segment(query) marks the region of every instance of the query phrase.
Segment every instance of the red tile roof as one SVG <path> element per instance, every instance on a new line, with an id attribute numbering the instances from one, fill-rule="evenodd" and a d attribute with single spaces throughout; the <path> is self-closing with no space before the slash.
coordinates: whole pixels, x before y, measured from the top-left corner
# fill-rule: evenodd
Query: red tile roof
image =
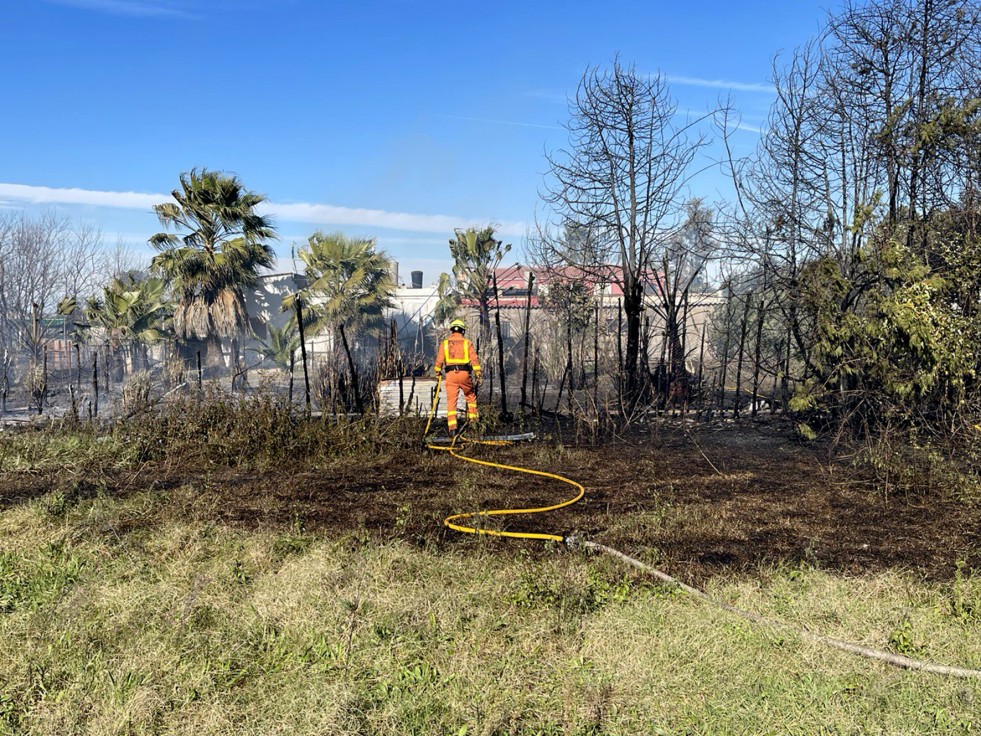
<path id="1" fill-rule="evenodd" d="M 547 284 L 553 281 L 580 281 L 594 289 L 598 286 L 604 289 L 609 288 L 609 294 L 615 297 L 622 296 L 622 269 L 618 266 L 611 265 L 589 270 L 571 266 L 558 269 L 545 269 L 516 264 L 496 269 L 495 274 L 502 308 L 515 308 L 524 307 L 527 303 L 528 272 L 535 273 L 535 284 Z M 649 284 L 653 285 L 658 282 L 657 272 L 650 272 Z M 477 306 L 477 300 L 468 299 L 463 301 L 464 306 Z M 540 306 L 537 295 L 533 295 L 531 304 L 534 308 Z M 492 298 L 492 305 L 496 303 Z"/>

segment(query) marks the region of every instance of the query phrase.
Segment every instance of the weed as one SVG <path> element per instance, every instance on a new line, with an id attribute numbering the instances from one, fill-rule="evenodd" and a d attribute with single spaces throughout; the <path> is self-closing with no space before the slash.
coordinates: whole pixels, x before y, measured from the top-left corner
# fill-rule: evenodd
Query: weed
<path id="1" fill-rule="evenodd" d="M 44 510 L 47 515 L 54 518 L 60 518 L 64 516 L 68 507 L 68 502 L 64 493 L 55 491 L 47 495 L 44 500 Z"/>
<path id="2" fill-rule="evenodd" d="M 974 446 L 965 447 L 950 443 L 938 444 L 934 438 L 923 436 L 920 430 L 898 431 L 894 428 L 888 428 L 868 438 L 865 445 L 856 452 L 855 463 L 871 470 L 878 486 L 887 495 L 894 490 L 917 494 L 951 498 L 972 502 L 981 497 L 981 466 Z"/>
<path id="3" fill-rule="evenodd" d="M 562 609 L 577 614 L 591 614 L 610 604 L 620 604 L 639 595 L 652 596 L 653 586 L 649 583 L 625 576 L 611 579 L 598 573 L 595 569 L 590 569 L 584 581 L 554 580 L 544 580 L 530 576 L 522 578 L 509 596 L 509 601 L 520 608 L 532 608 L 541 607 Z"/>
<path id="4" fill-rule="evenodd" d="M 314 540 L 313 536 L 306 533 L 302 517 L 298 513 L 294 513 L 290 532 L 279 535 L 272 544 L 272 557 L 275 562 L 282 562 L 288 558 L 305 554 L 310 548 Z"/>
<path id="5" fill-rule="evenodd" d="M 231 575 L 234 581 L 238 584 L 244 586 L 250 585 L 254 577 L 246 568 L 244 563 L 241 560 L 235 559 L 231 566 Z"/>
<path id="6" fill-rule="evenodd" d="M 114 675 L 111 669 L 106 673 L 114 691 L 114 696 L 118 704 L 123 705 L 132 698 L 134 694 L 139 688 L 152 682 L 154 676 L 150 673 L 143 673 L 131 671 L 127 671 L 119 675 Z"/>
<path id="7" fill-rule="evenodd" d="M 135 449 L 126 445 L 113 435 L 101 435 L 84 428 L 72 430 L 52 426 L 40 431 L 31 431 L 15 434 L 0 433 L 0 472 L 29 472 L 47 469 L 71 470 L 80 475 L 86 474 L 97 468 L 112 468 L 128 466 L 136 459 Z"/>
<path id="8" fill-rule="evenodd" d="M 327 636 L 321 633 L 312 633 L 310 636 L 311 640 L 299 653 L 297 660 L 301 663 L 320 670 L 326 672 L 336 668 L 342 667 L 345 660 L 345 649 L 342 643 L 330 640 Z"/>
<path id="9" fill-rule="evenodd" d="M 411 517 L 411 503 L 406 503 L 401 505 L 400 505 L 397 511 L 395 521 L 395 529 L 397 533 L 403 533 Z"/>
<path id="10" fill-rule="evenodd" d="M 30 559 L 13 552 L 0 552 L 0 613 L 7 613 L 19 610 L 34 610 L 45 606 L 55 600 L 77 581 L 84 566 L 81 557 L 75 554 L 61 541 L 47 545 L 42 551 L 39 559 Z"/>
<path id="11" fill-rule="evenodd" d="M 313 542 L 313 538 L 309 535 L 289 533 L 278 536 L 272 545 L 272 552 L 273 558 L 277 561 L 282 561 L 290 557 L 302 555 L 309 550 Z"/>
<path id="12" fill-rule="evenodd" d="M 149 371 L 142 371 L 133 374 L 124 382 L 122 390 L 122 401 L 124 411 L 129 415 L 142 411 L 149 407 L 151 382 L 151 377 Z"/>
<path id="13" fill-rule="evenodd" d="M 950 602 L 951 612 L 954 617 L 965 623 L 972 623 L 981 619 L 981 586 L 973 574 L 969 572 L 966 563 L 960 559 L 956 564 L 954 579 L 950 594 Z"/>
<path id="14" fill-rule="evenodd" d="M 911 622 L 907 616 L 900 625 L 890 633 L 889 640 L 889 644 L 892 649 L 898 653 L 908 656 L 915 656 L 923 649 L 922 645 L 916 644 L 913 637 Z"/>
<path id="15" fill-rule="evenodd" d="M 334 733 L 519 733 L 523 734 L 734 733 L 970 732 L 979 685 L 910 674 L 897 679 L 862 662 L 787 640 L 777 646 L 754 627 L 683 598 L 650 598 L 661 592 L 601 561 L 566 556 L 521 558 L 517 583 L 510 576 L 515 559 L 491 555 L 434 554 L 402 543 L 353 548 L 340 541 L 316 542 L 302 555 L 278 565 L 270 553 L 276 537 L 220 528 L 174 527 L 154 546 L 133 549 L 134 563 L 154 566 L 158 575 L 133 584 L 128 557 L 93 567 L 75 582 L 87 604 L 33 613 L 24 606 L 2 619 L 0 733 L 117 732 L 113 725 L 128 719 L 133 732 L 238 734 L 246 721 L 253 732 Z M 815 570 L 804 587 L 775 574 L 772 585 L 810 599 L 816 609 L 858 599 L 867 582 L 833 579 Z M 21 550 L 13 565 L 21 571 L 51 557 L 86 556 L 82 549 L 44 545 Z M 930 634 L 969 657 L 981 656 L 975 637 L 959 624 Z M 754 594 L 763 609 L 773 590 L 721 581 L 714 593 L 727 601 Z M 868 597 L 887 609 L 910 597 L 888 579 Z M 153 614 L 177 593 L 177 603 L 193 595 L 200 598 L 186 617 Z M 255 577 L 246 589 L 218 574 L 238 567 Z M 925 603 L 909 613 L 910 629 L 938 610 Z M 553 616 L 578 617 L 576 625 L 552 626 Z M 853 637 L 863 626 L 846 624 Z"/>

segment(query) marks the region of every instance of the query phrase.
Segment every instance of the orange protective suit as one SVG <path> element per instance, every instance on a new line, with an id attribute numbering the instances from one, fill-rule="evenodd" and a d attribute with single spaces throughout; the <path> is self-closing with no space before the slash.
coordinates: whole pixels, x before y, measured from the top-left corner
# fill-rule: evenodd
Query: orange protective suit
<path id="1" fill-rule="evenodd" d="M 479 381 L 481 370 L 479 358 L 473 345 L 462 333 L 454 332 L 441 343 L 437 353 L 435 368 L 436 372 L 445 371 L 445 379 L 447 406 L 447 420 L 449 431 L 455 433 L 457 426 L 457 403 L 460 391 L 464 394 L 467 406 L 467 418 L 472 421 L 478 419 L 477 396 L 474 388 L 473 375 Z"/>

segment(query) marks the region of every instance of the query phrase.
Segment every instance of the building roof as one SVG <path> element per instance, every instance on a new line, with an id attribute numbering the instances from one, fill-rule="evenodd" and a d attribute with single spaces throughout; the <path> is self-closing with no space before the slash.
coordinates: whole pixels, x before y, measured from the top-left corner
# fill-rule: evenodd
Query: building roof
<path id="1" fill-rule="evenodd" d="M 492 280 L 496 278 L 499 299 L 501 308 L 525 308 L 528 304 L 528 274 L 534 274 L 534 284 L 531 302 L 532 307 L 540 306 L 538 287 L 558 282 L 580 282 L 588 286 L 594 293 L 598 292 L 614 298 L 623 297 L 623 268 L 613 265 L 604 265 L 591 270 L 572 266 L 557 268 L 545 268 L 516 264 L 495 269 L 492 275 Z M 649 288 L 657 285 L 660 279 L 657 271 L 651 271 L 646 281 Z M 478 306 L 478 301 L 474 299 L 464 299 L 462 305 L 471 307 Z M 492 298 L 492 302 L 496 307 L 498 300 Z"/>

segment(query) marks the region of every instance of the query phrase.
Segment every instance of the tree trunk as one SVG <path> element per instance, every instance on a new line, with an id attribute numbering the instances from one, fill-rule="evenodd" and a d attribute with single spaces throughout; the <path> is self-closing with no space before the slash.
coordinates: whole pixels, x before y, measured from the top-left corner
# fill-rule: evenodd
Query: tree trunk
<path id="1" fill-rule="evenodd" d="M 696 415 L 699 420 L 701 418 L 704 407 L 706 393 L 703 386 L 704 368 L 704 356 L 705 340 L 707 329 L 707 323 L 703 322 L 700 340 L 698 372 L 696 382 L 697 389 L 698 409 Z"/>
<path id="2" fill-rule="evenodd" d="M 733 294 L 730 287 L 727 297 L 725 312 L 725 330 L 723 344 L 723 349 L 721 359 L 721 373 L 719 379 L 719 409 L 722 413 L 725 409 L 725 388 L 730 357 L 729 352 L 732 327 L 732 306 Z"/>
<path id="3" fill-rule="evenodd" d="M 499 382 L 500 380 L 501 402 L 501 416 L 504 421 L 509 421 L 510 415 L 507 407 L 505 367 L 503 341 L 499 305 L 495 313 L 495 318 L 498 346 Z M 496 276 L 495 278 L 495 292 L 496 290 Z"/>
<path id="4" fill-rule="evenodd" d="M 765 300 L 761 298 L 758 308 L 755 343 L 754 358 L 753 386 L 752 389 L 752 406 L 751 413 L 753 417 L 757 416 L 758 410 L 758 402 L 760 383 L 760 366 L 762 358 L 762 352 L 763 332 L 766 304 Z"/>
<path id="5" fill-rule="evenodd" d="M 536 349 L 533 361 L 532 380 L 531 408 L 534 410 L 536 406 L 538 406 L 537 402 L 538 388 L 538 380 L 539 362 L 537 348 Z"/>
<path id="6" fill-rule="evenodd" d="M 303 373 L 304 377 L 305 405 L 307 411 L 311 411 L 311 401 L 305 337 L 303 315 L 300 296 L 295 297 L 295 310 L 299 335 Z M 341 326 L 342 334 L 343 336 L 343 326 Z"/>
<path id="7" fill-rule="evenodd" d="M 593 347 L 593 365 L 594 369 L 593 392 L 593 401 L 596 414 L 597 424 L 597 430 L 599 425 L 600 413 L 598 398 L 598 391 L 600 375 L 598 358 L 599 338 L 600 306 L 598 303 L 595 307 L 594 342 Z"/>
<path id="8" fill-rule="evenodd" d="M 522 361 L 522 379 L 520 403 L 523 409 L 527 404 L 527 390 L 528 370 L 530 342 L 530 320 L 532 293 L 534 278 L 534 273 L 530 271 L 528 281 L 528 290 L 526 306 L 525 320 L 524 349 Z"/>
<path id="9" fill-rule="evenodd" d="M 639 364 L 641 340 L 642 312 L 643 311 L 642 292 L 639 285 L 631 284 L 625 291 L 623 304 L 627 327 L 627 336 L 623 367 L 626 381 L 626 401 L 628 409 L 631 414 L 640 396 Z"/>
<path id="10" fill-rule="evenodd" d="M 573 412 L 573 391 L 575 387 L 572 347 L 571 318 L 567 323 L 567 358 L 566 373 L 568 376 L 568 393 L 567 397 L 568 409 L 568 413 L 571 419 Z"/>
<path id="11" fill-rule="evenodd" d="M 741 406 L 742 372 L 744 359 L 745 347 L 748 331 L 748 320 L 753 298 L 753 292 L 746 294 L 740 330 L 740 338 L 737 363 L 736 384 L 736 393 L 733 413 L 734 419 L 738 419 Z"/>
<path id="12" fill-rule="evenodd" d="M 92 382 L 93 388 L 93 402 L 94 416 L 98 418 L 99 408 L 99 388 L 98 365 L 98 350 L 94 350 L 93 353 Z"/>
<path id="13" fill-rule="evenodd" d="M 346 335 L 344 325 L 340 323 L 339 329 L 347 359 L 351 376 L 351 381 L 355 399 L 355 403 L 358 413 L 364 415 L 364 408 L 361 396 L 358 376 Z"/>

